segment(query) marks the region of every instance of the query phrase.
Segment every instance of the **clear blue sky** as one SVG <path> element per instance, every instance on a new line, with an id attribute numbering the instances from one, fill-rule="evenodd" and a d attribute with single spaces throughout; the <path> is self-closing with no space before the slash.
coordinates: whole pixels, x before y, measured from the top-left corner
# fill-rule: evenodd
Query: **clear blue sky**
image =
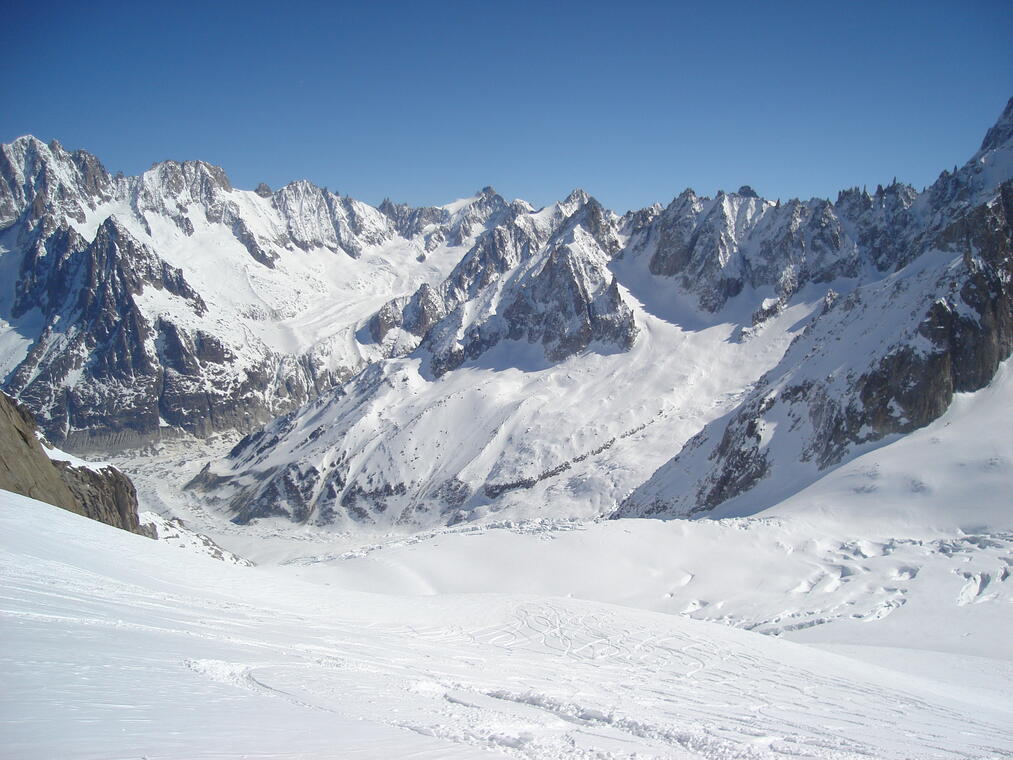
<path id="1" fill-rule="evenodd" d="M 658 2 L 377 2 L 335 3 L 46 2 L 7 0 L 0 37 L 0 142 L 28 133 L 94 152 L 109 169 L 135 175 L 159 159 L 203 159 L 223 166 L 236 186 L 250 188 L 264 180 L 274 187 L 301 177 L 375 204 L 386 196 L 413 204 L 444 203 L 490 183 L 505 195 L 546 205 L 579 185 L 619 212 L 670 199 L 688 185 L 705 194 L 749 183 L 765 197 L 835 196 L 841 187 L 888 182 L 895 176 L 920 188 L 970 156 L 1013 92 L 1013 1 L 994 2 Z"/>

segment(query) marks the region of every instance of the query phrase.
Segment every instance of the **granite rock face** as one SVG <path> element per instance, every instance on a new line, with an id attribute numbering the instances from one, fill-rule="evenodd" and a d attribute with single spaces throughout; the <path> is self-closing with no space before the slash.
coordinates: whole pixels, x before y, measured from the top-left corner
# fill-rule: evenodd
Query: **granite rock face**
<path id="1" fill-rule="evenodd" d="M 404 355 L 421 346 L 429 359 L 433 374 L 438 377 L 476 358 L 506 339 L 541 344 L 547 361 L 557 362 L 588 348 L 594 341 L 624 351 L 632 345 L 637 333 L 631 310 L 624 302 L 608 265 L 621 246 L 618 218 L 579 189 L 549 210 L 535 211 L 519 201 L 504 209 L 499 224 L 482 234 L 450 275 L 438 287 L 424 285 L 410 297 L 390 301 L 368 323 L 373 340 L 387 344 L 386 355 Z"/>
<path id="2" fill-rule="evenodd" d="M 55 459 L 54 463 L 85 516 L 128 531 L 155 538 L 154 531 L 146 525 L 141 525 L 138 516 L 138 503 L 135 489 L 128 477 L 114 467 L 108 466 L 98 470 L 77 466 Z"/>
<path id="3" fill-rule="evenodd" d="M 6 394 L 0 392 L 0 487 L 83 515 L 83 508 L 78 502 L 46 454 L 36 436 L 36 427 L 30 413 Z"/>
<path id="4" fill-rule="evenodd" d="M 153 538 L 154 530 L 139 523 L 136 492 L 130 480 L 118 470 L 110 466 L 92 467 L 79 462 L 63 461 L 59 451 L 51 458 L 40 442 L 34 420 L 26 409 L 0 391 L 0 487 L 62 508 L 116 527 Z"/>

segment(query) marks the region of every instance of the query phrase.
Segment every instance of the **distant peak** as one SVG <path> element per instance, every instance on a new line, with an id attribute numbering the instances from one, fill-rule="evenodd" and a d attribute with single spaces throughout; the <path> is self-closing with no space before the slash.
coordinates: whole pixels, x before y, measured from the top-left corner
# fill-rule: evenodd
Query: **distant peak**
<path id="1" fill-rule="evenodd" d="M 9 147 L 19 152 L 34 152 L 35 154 L 44 156 L 47 152 L 53 154 L 58 154 L 63 151 L 62 147 L 58 141 L 54 140 L 49 144 L 31 134 L 19 136 L 4 147 Z"/>
<path id="2" fill-rule="evenodd" d="M 31 134 L 26 134 L 16 138 L 9 144 L 14 145 L 45 145 L 43 141 Z"/>
<path id="3" fill-rule="evenodd" d="M 489 198 L 498 195 L 495 189 L 491 186 L 485 186 L 475 195 L 485 198 Z"/>
<path id="4" fill-rule="evenodd" d="M 753 198 L 759 198 L 758 194 L 754 191 L 752 187 L 748 185 L 742 185 L 737 192 L 737 195 L 744 197 Z"/>
<path id="5" fill-rule="evenodd" d="M 199 160 L 178 161 L 170 159 L 153 163 L 146 175 L 158 179 L 155 181 L 174 183 L 178 185 L 181 180 L 189 183 L 201 178 L 205 178 L 218 187 L 226 191 L 232 191 L 232 186 L 222 167 Z"/>
<path id="6" fill-rule="evenodd" d="M 272 196 L 273 192 L 270 187 L 270 186 L 263 182 L 259 183 L 254 192 L 259 196 L 264 198 L 268 198 Z"/>
<path id="7" fill-rule="evenodd" d="M 568 204 L 573 203 L 585 203 L 591 198 L 582 188 L 574 188 L 563 202 Z"/>
<path id="8" fill-rule="evenodd" d="M 1010 98 L 998 120 L 987 132 L 980 149 L 981 152 L 998 148 L 1013 137 L 1013 98 Z"/>

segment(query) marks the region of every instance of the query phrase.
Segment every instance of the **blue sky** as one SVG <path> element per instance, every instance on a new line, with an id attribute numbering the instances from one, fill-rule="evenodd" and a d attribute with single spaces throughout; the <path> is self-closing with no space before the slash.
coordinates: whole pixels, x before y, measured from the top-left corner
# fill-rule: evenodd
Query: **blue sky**
<path id="1" fill-rule="evenodd" d="M 843 187 L 902 179 L 920 187 L 970 156 L 1013 92 L 1013 2 L 750 2 L 746 3 L 444 2 L 276 3 L 15 2 L 6 4 L 2 43 L 0 142 L 28 133 L 94 152 L 110 170 L 136 174 L 160 159 L 201 159 L 223 165 L 236 187 L 277 186 L 300 177 L 375 204 L 385 196 L 418 205 L 447 202 L 491 183 L 504 195 L 546 205 L 579 185 L 619 212 L 670 199 L 688 185 L 705 194 L 749 184 L 767 198 L 834 196 Z"/>

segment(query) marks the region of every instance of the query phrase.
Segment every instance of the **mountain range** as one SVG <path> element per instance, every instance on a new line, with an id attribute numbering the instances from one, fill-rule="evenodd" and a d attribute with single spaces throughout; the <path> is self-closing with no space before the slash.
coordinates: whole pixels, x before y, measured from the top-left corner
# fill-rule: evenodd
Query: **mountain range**
<path id="1" fill-rule="evenodd" d="M 928 424 L 946 411 L 955 392 L 983 389 L 1012 350 L 1013 99 L 972 157 L 922 191 L 900 183 L 842 191 L 835 200 L 766 200 L 747 186 L 708 199 L 686 189 L 670 203 L 618 215 L 581 190 L 546 208 L 504 199 L 490 187 L 446 206 L 415 208 L 386 201 L 375 207 L 300 180 L 278 189 L 235 190 L 222 169 L 202 162 L 162 162 L 136 178 L 109 174 L 94 156 L 26 136 L 0 148 L 0 373 L 4 388 L 35 414 L 49 441 L 74 452 L 128 448 L 176 437 L 247 433 L 225 458 L 211 464 L 191 483 L 241 522 L 272 517 L 341 528 L 358 525 L 425 527 L 474 520 L 753 513 L 790 496 L 842 464 Z"/>

